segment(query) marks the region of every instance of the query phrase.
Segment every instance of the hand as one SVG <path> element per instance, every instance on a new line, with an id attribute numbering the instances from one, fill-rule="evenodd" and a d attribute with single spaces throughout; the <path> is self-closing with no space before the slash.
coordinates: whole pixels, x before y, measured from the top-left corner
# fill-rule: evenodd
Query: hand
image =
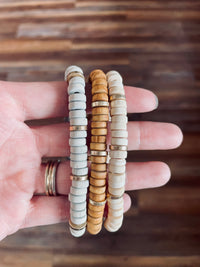
<path id="1" fill-rule="evenodd" d="M 66 82 L 32 83 L 24 83 L 0 82 L 0 185 L 0 240 L 22 228 L 40 225 L 52 224 L 67 220 L 69 216 L 69 206 L 67 195 L 69 193 L 70 183 L 69 177 L 70 173 L 69 162 L 61 163 L 58 168 L 57 177 L 57 190 L 62 196 L 53 197 L 41 196 L 33 196 L 37 193 L 44 193 L 44 182 L 45 166 L 41 164 L 41 157 L 46 156 L 69 156 L 69 149 L 68 142 L 69 134 L 67 125 L 63 123 L 59 124 L 43 126 L 30 127 L 23 121 L 28 120 L 55 117 L 64 117 L 68 116 Z M 136 150 L 171 149 L 180 145 L 182 141 L 182 134 L 179 128 L 175 125 L 167 123 L 147 122 L 128 122 L 129 142 L 128 150 Z M 126 190 L 133 190 L 163 186 L 170 179 L 170 171 L 168 166 L 162 162 L 156 162 L 136 163 L 127 163 L 127 177 Z M 129 114 L 130 113 L 141 112 L 145 112 L 153 110 L 157 107 L 157 98 L 153 93 L 148 90 L 125 86 Z M 125 194 L 125 205 L 124 210 L 127 211 L 131 205 L 131 201 L 129 195 Z"/>

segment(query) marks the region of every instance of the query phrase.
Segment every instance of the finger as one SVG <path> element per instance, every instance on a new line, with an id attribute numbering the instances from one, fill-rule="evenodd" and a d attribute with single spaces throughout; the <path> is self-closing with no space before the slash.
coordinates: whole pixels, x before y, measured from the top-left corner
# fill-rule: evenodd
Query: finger
<path id="1" fill-rule="evenodd" d="M 162 186 L 168 182 L 170 178 L 170 171 L 169 166 L 162 162 L 146 162 L 142 163 L 134 162 L 127 162 L 127 166 L 126 173 L 127 174 L 126 181 L 126 190 L 135 190 Z M 69 194 L 71 184 L 70 175 L 71 170 L 70 167 L 69 162 L 65 162 L 60 164 L 57 170 L 56 182 L 58 195 L 59 194 L 65 195 Z M 46 165 L 42 164 L 39 172 L 36 178 L 35 189 L 35 194 L 40 194 L 45 192 L 45 171 Z"/>
<path id="2" fill-rule="evenodd" d="M 29 227 L 45 225 L 54 224 L 67 221 L 69 220 L 69 211 L 70 205 L 68 200 L 66 196 L 53 197 L 39 196 L 34 196 L 30 203 L 30 205 L 29 210 L 23 223 L 20 228 L 25 228 Z M 130 198 L 126 193 L 124 196 L 124 212 L 125 212 L 130 208 L 131 202 Z"/>
<path id="3" fill-rule="evenodd" d="M 178 147 L 181 143 L 183 139 L 183 136 L 180 128 L 175 125 L 170 123 L 148 122 L 129 122 L 128 125 L 128 150 L 142 150 L 165 149 L 172 149 Z M 68 125 L 64 123 L 62 124 L 50 125 L 44 126 L 40 126 L 32 128 L 40 155 L 43 156 L 70 156 L 68 142 L 69 136 Z M 110 137 L 108 134 L 108 142 L 110 142 Z"/>
<path id="4" fill-rule="evenodd" d="M 6 82 L 2 82 L 2 84 L 11 95 L 17 102 L 19 107 L 23 113 L 24 120 L 40 119 L 45 118 L 57 117 L 64 116 L 68 116 L 67 91 L 67 86 L 66 82 L 44 82 L 22 83 Z M 128 112 L 145 112 L 150 111 L 156 108 L 158 104 L 157 97 L 150 91 L 143 89 L 129 86 L 125 86 L 126 95 L 127 99 L 127 108 Z"/>

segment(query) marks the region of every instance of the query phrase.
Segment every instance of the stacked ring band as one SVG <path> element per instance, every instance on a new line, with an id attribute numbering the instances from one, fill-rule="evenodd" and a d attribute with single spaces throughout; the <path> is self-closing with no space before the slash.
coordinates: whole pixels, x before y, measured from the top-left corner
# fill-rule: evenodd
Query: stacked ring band
<path id="1" fill-rule="evenodd" d="M 107 86 L 106 75 L 100 70 L 95 70 L 90 73 L 90 80 L 92 84 L 92 110 L 91 133 L 90 153 L 91 169 L 90 179 L 88 213 L 87 226 L 88 232 L 92 234 L 96 234 L 100 232 L 102 226 L 104 210 L 106 199 L 106 186 L 107 168 L 106 164 L 107 156 L 107 146 L 106 142 L 107 128 L 107 123 L 109 119 L 109 114 L 108 91 Z"/>
<path id="2" fill-rule="evenodd" d="M 111 105 L 111 144 L 109 154 L 110 156 L 110 160 L 108 168 L 108 200 L 107 198 L 108 206 L 108 215 L 105 221 L 104 226 L 108 231 L 113 232 L 117 231 L 121 227 L 123 220 L 123 208 L 124 210 L 123 196 L 125 188 L 126 165 L 127 149 L 128 143 L 127 120 L 127 108 L 126 104 L 125 93 L 121 77 L 117 71 L 111 71 L 106 74 L 108 82 L 109 94 Z"/>
<path id="3" fill-rule="evenodd" d="M 56 184 L 56 174 L 57 168 L 60 162 L 59 160 L 55 161 L 48 161 L 46 166 L 45 175 L 45 192 L 47 196 L 55 196 L 57 195 Z"/>
<path id="4" fill-rule="evenodd" d="M 70 231 L 73 236 L 78 237 L 82 236 L 85 232 L 87 219 L 87 203 L 86 205 L 87 190 L 89 183 L 88 178 L 87 155 L 87 147 L 86 143 L 87 131 L 86 105 L 85 86 L 85 81 L 82 69 L 76 66 L 71 66 L 66 69 L 65 74 L 65 80 L 68 81 L 69 109 L 70 131 L 70 137 L 69 141 L 70 149 L 70 164 L 72 171 L 71 179 L 72 183 L 70 190 L 69 198 L 70 204 L 70 219 L 69 221 Z"/>

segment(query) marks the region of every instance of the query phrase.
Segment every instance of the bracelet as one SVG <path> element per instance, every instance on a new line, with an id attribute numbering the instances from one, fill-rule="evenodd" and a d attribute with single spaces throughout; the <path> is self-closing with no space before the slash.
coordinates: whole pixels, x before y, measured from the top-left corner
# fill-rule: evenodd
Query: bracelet
<path id="1" fill-rule="evenodd" d="M 86 105 L 85 86 L 85 82 L 83 73 L 82 69 L 76 66 L 71 66 L 66 69 L 65 74 L 65 79 L 68 83 L 69 107 L 70 133 L 69 146 L 70 144 L 70 166 L 72 169 L 72 174 L 69 178 L 73 181 L 70 190 L 69 198 L 70 204 L 70 219 L 69 223 L 70 231 L 73 236 L 78 237 L 82 236 L 85 232 L 87 219 L 86 199 L 87 195 L 87 189 L 89 185 L 88 177 L 87 156 L 87 148 L 86 144 L 87 130 Z"/>
<path id="2" fill-rule="evenodd" d="M 100 70 L 95 70 L 90 73 L 90 80 L 92 84 L 92 110 L 91 133 L 90 153 L 91 169 L 90 179 L 89 196 L 88 212 L 87 227 L 87 231 L 94 235 L 100 232 L 102 227 L 103 218 L 104 210 L 106 202 L 106 187 L 107 167 L 106 163 L 107 155 L 106 149 L 107 150 L 106 138 L 107 132 L 107 123 L 109 118 L 109 114 L 108 91 L 107 86 L 106 75 Z"/>
<path id="3" fill-rule="evenodd" d="M 108 83 L 110 102 L 111 100 L 111 139 L 110 152 L 109 150 L 110 159 L 108 167 L 109 172 L 108 177 L 108 194 L 107 198 L 108 206 L 108 214 L 104 224 L 104 226 L 108 231 L 113 232 L 117 231 L 121 227 L 123 220 L 123 206 L 124 208 L 123 196 L 125 188 L 126 166 L 127 148 L 128 144 L 127 119 L 127 108 L 124 87 L 123 88 L 122 78 L 118 72 L 114 71 L 109 71 L 106 75 Z"/>

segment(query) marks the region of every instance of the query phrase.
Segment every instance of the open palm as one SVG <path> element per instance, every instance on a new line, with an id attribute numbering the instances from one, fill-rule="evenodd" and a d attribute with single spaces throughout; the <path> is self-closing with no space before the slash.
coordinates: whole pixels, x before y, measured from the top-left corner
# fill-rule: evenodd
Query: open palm
<path id="1" fill-rule="evenodd" d="M 68 129 L 64 123 L 52 125 L 29 127 L 24 121 L 32 119 L 38 119 L 56 117 L 64 117 L 68 116 L 67 103 L 66 82 L 34 83 L 22 83 L 0 82 L 0 192 L 0 240 L 21 228 L 40 225 L 51 224 L 67 220 L 69 215 L 69 204 L 67 198 L 69 192 L 70 184 L 69 176 L 70 172 L 69 162 L 61 163 L 58 169 L 57 176 L 57 189 L 60 196 L 55 197 L 37 196 L 35 195 L 44 193 L 44 180 L 45 166 L 41 164 L 41 158 L 45 156 L 69 156 L 68 138 L 69 134 Z M 179 128 L 175 125 L 167 123 L 145 122 L 128 122 L 129 144 L 128 150 L 151 149 L 171 149 L 180 145 L 182 141 L 182 134 Z M 164 162 L 129 163 L 127 165 L 127 173 L 126 190 L 132 190 L 162 186 L 170 179 L 170 171 L 168 167 Z M 148 90 L 125 86 L 128 110 L 129 113 L 152 111 L 157 107 L 157 101 L 155 95 Z M 125 212 L 130 206 L 131 202 L 129 196 L 125 193 Z"/>

